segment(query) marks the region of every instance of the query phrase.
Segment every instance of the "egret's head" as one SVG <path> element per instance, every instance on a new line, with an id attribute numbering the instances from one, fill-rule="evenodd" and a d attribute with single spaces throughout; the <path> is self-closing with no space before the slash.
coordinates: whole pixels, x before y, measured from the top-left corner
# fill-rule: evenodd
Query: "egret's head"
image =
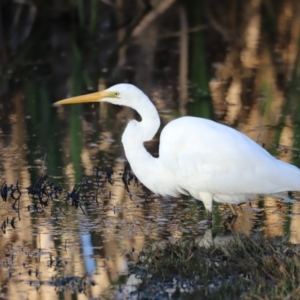
<path id="1" fill-rule="evenodd" d="M 117 84 L 103 91 L 93 93 L 79 96 L 65 99 L 54 103 L 53 105 L 56 106 L 67 104 L 83 103 L 94 102 L 107 102 L 118 105 L 132 106 L 132 104 L 145 96 L 143 92 L 133 85 L 129 84 Z"/>

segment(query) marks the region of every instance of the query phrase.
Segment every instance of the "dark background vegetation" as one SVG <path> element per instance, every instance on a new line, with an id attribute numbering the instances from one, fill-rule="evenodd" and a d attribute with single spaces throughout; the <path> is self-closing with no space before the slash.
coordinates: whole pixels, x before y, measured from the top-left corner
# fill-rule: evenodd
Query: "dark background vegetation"
<path id="1" fill-rule="evenodd" d="M 98 89 L 99 79 L 103 78 L 109 84 L 127 80 L 149 88 L 149 81 L 162 81 L 167 84 L 169 80 L 176 78 L 180 61 L 179 57 L 188 48 L 187 61 L 189 85 L 194 85 L 196 90 L 201 90 L 204 94 L 209 92 L 209 83 L 212 77 L 216 75 L 216 64 L 224 63 L 229 52 L 233 54 L 232 65 L 244 78 L 245 93 L 249 93 L 248 88 L 254 90 L 254 77 L 257 65 L 246 68 L 241 65 L 241 52 L 247 48 L 247 28 L 255 15 L 260 19 L 259 23 L 251 25 L 253 30 L 258 30 L 257 40 L 252 55 L 259 56 L 261 51 L 269 51 L 271 63 L 276 63 L 276 83 L 285 88 L 292 75 L 295 60 L 287 60 L 285 53 L 288 49 L 293 57 L 298 55 L 298 49 L 289 47 L 293 42 L 299 45 L 299 39 L 295 27 L 299 22 L 299 2 L 295 0 L 250 0 L 246 1 L 230 0 L 213 1 L 209 0 L 195 1 L 163 0 L 159 1 L 141 0 L 107 0 L 21 1 L 3 0 L 0 6 L 1 84 L 2 100 L 9 101 L 9 94 L 5 94 L 16 83 L 31 80 L 33 84 L 38 81 L 49 86 L 49 102 L 66 96 L 68 90 L 75 94 L 91 89 Z M 189 46 L 177 45 L 185 43 L 184 36 L 188 37 Z M 250 101 L 249 95 L 243 95 L 243 101 Z M 228 86 L 234 75 L 225 82 Z M 69 87 L 67 82 L 71 77 L 71 82 Z"/>
<path id="2" fill-rule="evenodd" d="M 39 289 L 31 285 L 34 270 L 42 270 L 35 281 L 50 273 L 49 262 L 52 254 L 58 261 L 64 256 L 71 269 L 61 268 L 73 276 L 73 266 L 84 266 L 82 230 L 90 236 L 95 259 L 99 268 L 106 264 L 107 277 L 96 282 L 105 289 L 114 284 L 118 287 L 121 281 L 118 274 L 120 267 L 149 241 L 172 236 L 190 238 L 199 234 L 198 222 L 204 215 L 202 204 L 187 198 L 171 200 L 149 197 L 141 186 L 131 186 L 133 201 L 120 183 L 124 165 L 124 155 L 121 145 L 121 136 L 126 122 L 134 115 L 130 109 L 104 105 L 76 105 L 53 109 L 52 103 L 65 97 L 95 91 L 120 82 L 131 82 L 147 93 L 158 109 L 163 125 L 175 118 L 186 114 L 209 118 L 229 125 L 246 134 L 279 158 L 299 166 L 300 162 L 300 64 L 299 53 L 300 31 L 300 0 L 48 0 L 1 0 L 0 5 L 0 175 L 3 186 L 18 182 L 24 192 L 20 207 L 20 219 L 9 202 L 0 201 L 0 224 L 8 224 L 14 219 L 16 229 L 8 226 L 7 233 L 0 232 L 0 295 L 11 295 L 15 290 Z M 53 181 L 71 191 L 75 184 L 86 178 L 92 179 L 96 170 L 104 170 L 112 165 L 116 184 L 112 186 L 103 181 L 104 193 L 99 196 L 99 202 L 84 215 L 81 210 L 70 208 L 63 216 L 59 200 L 39 214 L 27 208 L 33 204 L 25 188 L 36 182 L 45 171 Z M 233 229 L 251 236 L 256 234 L 268 237 L 288 235 L 290 243 L 299 244 L 300 202 L 283 203 L 267 197 L 238 210 L 238 217 Z M 286 260 L 286 264 L 274 263 L 289 253 L 284 246 L 277 251 L 272 244 L 262 259 L 261 252 L 251 252 L 254 244 L 261 244 L 252 240 L 248 243 L 250 256 L 243 256 L 249 262 L 256 261 L 258 290 L 266 272 L 271 286 L 257 294 L 274 298 L 273 285 L 278 285 L 278 299 L 292 295 L 298 296 L 298 255 Z M 229 255 L 215 253 L 223 262 L 215 266 L 222 268 L 225 289 L 244 289 L 245 285 L 231 286 L 236 278 L 250 282 L 243 261 L 237 261 L 241 269 L 232 264 L 235 277 L 227 281 L 227 261 L 232 262 L 246 250 L 238 248 Z M 211 251 L 200 261 L 191 248 L 181 256 L 179 262 L 188 268 L 195 261 L 206 264 Z M 227 209 L 220 205 L 214 209 L 214 232 L 223 233 L 223 218 Z M 158 135 L 149 146 L 151 154 L 157 155 Z M 118 252 L 123 241 L 130 248 L 128 257 Z M 28 255 L 27 247 L 42 256 Z M 153 261 L 160 273 L 162 263 Z M 278 284 L 281 274 L 285 274 L 282 285 Z M 181 245 L 173 249 L 175 254 L 182 249 Z M 165 257 L 172 257 L 168 248 Z M 99 295 L 91 289 L 89 295 Z M 73 257 L 70 248 L 78 253 Z M 238 269 L 247 274 L 241 277 Z M 86 276 L 82 267 L 81 276 Z M 294 269 L 296 276 L 290 276 Z M 24 268 L 23 261 L 28 262 Z"/>
<path id="3" fill-rule="evenodd" d="M 300 120 L 300 110 L 297 86 L 300 75 L 299 50 L 300 22 L 300 4 L 298 0 L 221 0 L 217 1 L 207 0 L 196 1 L 190 0 L 76 0 L 25 1 L 5 0 L 0 3 L 0 130 L 10 134 L 10 113 L 16 112 L 19 120 L 23 118 L 30 139 L 28 149 L 35 149 L 40 146 L 48 153 L 48 162 L 52 166 L 59 166 L 57 149 L 61 148 L 53 134 L 63 126 L 70 127 L 71 147 L 70 151 L 75 163 L 81 147 L 81 138 L 75 135 L 82 130 L 78 120 L 81 115 L 81 108 L 73 107 L 63 125 L 57 121 L 51 103 L 68 96 L 94 91 L 119 82 L 130 82 L 141 88 L 152 98 L 159 110 L 172 109 L 177 112 L 173 117 L 187 114 L 211 118 L 236 127 L 247 120 L 255 127 L 262 123 L 272 128 L 282 127 L 286 121 L 284 117 L 288 113 L 296 125 Z M 268 145 L 279 143 L 281 129 L 276 129 L 260 142 Z M 265 112 L 263 121 L 252 117 L 258 106 L 260 111 Z M 92 108 L 87 105 L 82 109 L 89 112 Z M 250 137 L 257 140 L 258 135 Z M 299 146 L 296 140 L 294 146 Z"/>

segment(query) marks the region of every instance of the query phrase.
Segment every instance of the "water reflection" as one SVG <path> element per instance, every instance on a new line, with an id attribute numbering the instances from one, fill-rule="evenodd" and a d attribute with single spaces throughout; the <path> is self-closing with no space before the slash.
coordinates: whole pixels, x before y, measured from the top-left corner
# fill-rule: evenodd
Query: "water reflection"
<path id="1" fill-rule="evenodd" d="M 4 31 L 4 44 L 8 46 L 1 57 L 0 146 L 0 184 L 15 188 L 18 181 L 22 195 L 17 207 L 13 207 L 14 199 L 0 200 L 0 298 L 50 299 L 76 297 L 82 299 L 108 294 L 111 286 L 119 287 L 125 282 L 128 263 L 133 260 L 146 243 L 186 237 L 197 238 L 203 233 L 198 223 L 205 217 L 203 204 L 187 197 L 176 199 L 162 199 L 131 181 L 129 194 L 121 180 L 126 162 L 121 144 L 121 136 L 127 120 L 138 116 L 128 108 L 113 107 L 107 104 L 52 108 L 51 103 L 69 95 L 75 95 L 87 90 L 103 89 L 109 82 L 128 81 L 135 83 L 150 96 L 159 111 L 163 125 L 182 114 L 212 118 L 232 126 L 243 132 L 285 161 L 299 165 L 299 31 L 299 5 L 294 1 L 280 1 L 281 13 L 275 15 L 259 1 L 246 1 L 243 25 L 238 23 L 239 13 L 233 2 L 229 4 L 229 14 L 218 15 L 218 11 L 208 6 L 206 17 L 197 14 L 194 2 L 187 1 L 185 9 L 169 1 L 161 13 L 164 17 L 155 16 L 152 25 L 146 23 L 148 10 L 140 16 L 143 31 L 132 30 L 133 22 L 126 29 L 113 26 L 116 20 L 122 21 L 122 15 L 114 19 L 115 8 L 100 1 L 95 11 L 101 11 L 101 20 L 80 15 L 80 29 L 73 30 L 63 18 L 48 27 L 39 19 L 34 23 L 32 34 L 24 33 L 18 42 L 14 34 L 9 41 Z M 288 234 L 292 243 L 300 243 L 299 203 L 282 201 L 266 197 L 237 207 L 238 217 L 234 224 L 227 224 L 228 207 L 215 204 L 213 233 L 221 237 L 229 227 L 248 235 L 259 234 L 268 237 Z M 27 193 L 27 188 L 36 183 L 43 174 L 50 175 L 49 182 L 62 188 L 62 192 L 48 201 L 46 207 Z M 66 203 L 67 196 L 77 183 L 83 183 L 81 207 L 71 206 L 71 199 Z M 29 5 L 23 19 L 15 19 L 15 29 L 25 21 L 36 16 L 35 5 Z M 146 146 L 152 154 L 157 154 L 159 135 Z M 112 166 L 112 184 L 108 182 L 107 171 Z M 191 29 L 186 28 L 186 13 L 189 17 Z M 122 42 L 131 32 L 135 39 Z M 277 34 L 272 39 L 267 37 L 275 30 Z M 101 32 L 94 38 L 98 24 Z M 130 4 L 125 4 L 125 11 L 130 11 Z M 274 22 L 273 26 L 265 26 L 266 22 Z M 93 6 L 89 1 L 85 11 Z M 219 11 L 225 10 L 222 3 Z M 83 26 L 88 21 L 88 30 Z"/>
<path id="2" fill-rule="evenodd" d="M 54 131 L 47 138 L 58 140 L 36 146 L 27 146 L 36 135 L 30 136 L 12 112 L 7 125 L 7 134 L 1 133 L 2 148 L 1 153 L 3 159 L 1 182 L 5 182 L 9 185 L 18 183 L 21 188 L 20 214 L 12 207 L 13 199 L 9 198 L 1 203 L 1 222 L 6 222 L 5 233 L 2 229 L 1 247 L 2 251 L 1 266 L 2 293 L 18 298 L 16 292 L 25 291 L 32 298 L 56 297 L 56 291 L 64 298 L 70 293 L 77 293 L 83 297 L 97 297 L 113 285 L 118 286 L 123 283 L 128 263 L 135 258 L 146 242 L 174 238 L 190 237 L 197 238 L 202 232 L 198 222 L 206 217 L 201 203 L 187 197 L 179 199 L 162 199 L 152 194 L 132 180 L 129 186 L 129 194 L 121 180 L 126 161 L 121 146 L 120 138 L 127 119 L 132 117 L 131 111 L 110 107 L 102 108 L 88 106 L 81 114 L 69 107 L 53 115 L 49 128 L 53 125 Z M 238 219 L 233 225 L 234 230 L 249 235 L 255 233 L 271 236 L 290 234 L 290 241 L 296 244 L 299 240 L 298 202 L 287 203 L 267 197 L 238 207 Z M 35 184 L 45 171 L 51 176 L 49 180 L 56 186 L 61 185 L 62 193 L 50 200 L 48 205 L 35 210 L 33 199 L 26 188 Z M 280 144 L 278 153 L 284 161 L 294 160 L 297 154 L 293 149 L 293 133 L 290 122 L 282 128 L 272 129 L 278 132 Z M 230 212 L 226 206 L 219 205 L 214 208 L 214 232 L 222 235 L 228 226 L 224 223 Z M 80 192 L 82 199 L 82 208 L 71 206 L 71 200 L 66 204 L 67 195 L 74 191 L 74 184 L 84 183 Z M 69 121 L 73 114 L 80 117 L 75 118 L 82 130 L 75 131 Z M 270 129 L 262 126 L 255 128 L 251 126 L 252 137 Z M 165 122 L 174 117 L 174 110 L 162 114 Z M 156 152 L 157 140 L 148 144 L 151 152 Z M 61 160 L 61 166 L 56 169 L 52 159 Z M 47 150 L 49 144 L 57 144 L 59 148 Z M 69 148 L 71 143 L 75 143 L 73 151 Z M 162 99 L 155 90 L 156 99 Z M 247 121 L 240 128 L 246 128 Z M 84 291 L 86 296 L 80 293 Z"/>

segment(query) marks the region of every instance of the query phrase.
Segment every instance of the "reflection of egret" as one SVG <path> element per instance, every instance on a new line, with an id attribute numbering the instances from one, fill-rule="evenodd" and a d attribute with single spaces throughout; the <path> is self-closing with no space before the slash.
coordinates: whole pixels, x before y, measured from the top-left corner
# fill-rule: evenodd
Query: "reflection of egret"
<path id="1" fill-rule="evenodd" d="M 224 203 L 234 204 L 249 200 L 256 194 L 269 194 L 287 191 L 300 190 L 300 170 L 294 166 L 276 159 L 256 143 L 241 133 L 231 128 L 206 119 L 191 117 L 183 117 L 170 122 L 161 133 L 159 153 L 159 158 L 152 157 L 145 149 L 143 143 L 152 139 L 161 124 L 156 108 L 145 94 L 133 85 L 125 84 L 118 84 L 104 91 L 58 101 L 54 105 L 89 102 L 98 102 L 102 101 L 130 107 L 136 110 L 142 118 L 141 122 L 134 120 L 130 121 L 125 130 L 122 139 L 126 156 L 135 174 L 144 185 L 154 192 L 163 195 L 175 196 L 180 193 L 189 194 L 203 202 L 210 218 L 213 200 Z"/>

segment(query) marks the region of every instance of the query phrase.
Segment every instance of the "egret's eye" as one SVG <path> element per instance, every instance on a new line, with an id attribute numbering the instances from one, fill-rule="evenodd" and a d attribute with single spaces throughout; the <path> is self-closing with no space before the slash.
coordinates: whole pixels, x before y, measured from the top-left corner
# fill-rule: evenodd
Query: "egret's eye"
<path id="1" fill-rule="evenodd" d="M 117 97 L 121 96 L 120 95 L 120 93 L 118 92 L 114 92 L 114 95 Z"/>

